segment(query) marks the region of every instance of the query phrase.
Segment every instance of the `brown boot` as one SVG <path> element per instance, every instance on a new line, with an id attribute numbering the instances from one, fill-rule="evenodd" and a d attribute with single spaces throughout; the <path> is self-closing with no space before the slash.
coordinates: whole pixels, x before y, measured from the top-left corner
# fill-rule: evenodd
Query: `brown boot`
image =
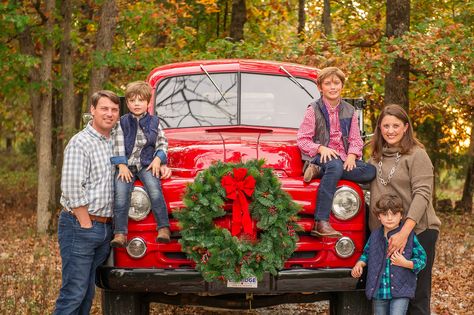
<path id="1" fill-rule="evenodd" d="M 308 183 L 315 179 L 319 176 L 320 172 L 320 166 L 319 166 L 315 164 L 309 164 L 304 173 L 304 177 L 303 178 L 304 182 Z"/>
<path id="2" fill-rule="evenodd" d="M 159 243 L 169 243 L 170 241 L 170 231 L 169 227 L 163 227 L 159 229 L 158 230 L 158 235 L 156 239 L 156 242 Z"/>
<path id="3" fill-rule="evenodd" d="M 121 248 L 125 247 L 127 242 L 127 238 L 125 234 L 116 234 L 110 244 L 111 247 L 120 248 Z"/>
<path id="4" fill-rule="evenodd" d="M 342 233 L 338 232 L 339 231 L 334 230 L 328 221 L 316 221 L 314 229 L 309 233 L 313 236 L 318 237 L 338 238 L 342 237 Z"/>

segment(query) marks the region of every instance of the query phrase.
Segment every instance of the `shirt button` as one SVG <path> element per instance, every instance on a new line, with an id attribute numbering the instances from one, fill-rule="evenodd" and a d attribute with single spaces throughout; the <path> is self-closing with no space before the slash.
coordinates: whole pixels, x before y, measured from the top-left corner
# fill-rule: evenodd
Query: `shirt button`
<path id="1" fill-rule="evenodd" d="M 391 288 L 392 289 L 394 289 L 393 285 Z"/>

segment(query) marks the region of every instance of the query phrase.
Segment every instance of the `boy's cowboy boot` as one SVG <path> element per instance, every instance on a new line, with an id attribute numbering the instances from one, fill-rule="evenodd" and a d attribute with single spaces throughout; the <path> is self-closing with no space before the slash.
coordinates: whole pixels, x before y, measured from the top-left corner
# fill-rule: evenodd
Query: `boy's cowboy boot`
<path id="1" fill-rule="evenodd" d="M 304 182 L 308 183 L 319 176 L 320 172 L 320 166 L 319 166 L 315 164 L 309 164 L 304 173 L 304 177 L 303 178 Z"/>
<path id="2" fill-rule="evenodd" d="M 127 242 L 127 238 L 125 234 L 116 234 L 110 244 L 111 247 L 120 248 L 121 248 L 125 247 Z"/>
<path id="3" fill-rule="evenodd" d="M 159 229 L 158 230 L 158 235 L 156 239 L 156 242 L 159 243 L 169 243 L 170 241 L 170 231 L 169 227 L 163 227 Z"/>
<path id="4" fill-rule="evenodd" d="M 339 231 L 334 230 L 328 221 L 319 221 L 315 222 L 315 227 L 312 229 L 310 233 L 312 236 L 319 237 L 339 238 L 342 237 L 342 233 L 338 232 Z"/>

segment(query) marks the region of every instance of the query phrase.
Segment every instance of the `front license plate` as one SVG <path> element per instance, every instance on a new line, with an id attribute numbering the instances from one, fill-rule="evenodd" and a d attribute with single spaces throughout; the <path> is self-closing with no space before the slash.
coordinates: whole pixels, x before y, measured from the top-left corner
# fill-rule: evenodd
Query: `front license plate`
<path id="1" fill-rule="evenodd" d="M 258 286 L 258 282 L 256 278 L 257 277 L 251 277 L 244 279 L 241 281 L 236 281 L 238 282 L 232 281 L 227 280 L 227 287 L 230 288 L 257 288 Z"/>

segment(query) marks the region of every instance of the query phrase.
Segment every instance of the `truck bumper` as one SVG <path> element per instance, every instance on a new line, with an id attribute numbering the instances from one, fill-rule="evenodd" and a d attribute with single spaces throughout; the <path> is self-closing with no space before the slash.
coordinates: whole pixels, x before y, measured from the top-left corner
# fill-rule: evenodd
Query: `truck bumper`
<path id="1" fill-rule="evenodd" d="M 258 288 L 228 288 L 226 282 L 219 281 L 207 282 L 202 278 L 201 274 L 193 269 L 129 269 L 99 266 L 97 277 L 97 285 L 106 290 L 129 292 L 166 293 L 226 294 L 237 293 L 272 294 L 297 293 L 303 292 L 312 293 L 349 291 L 361 289 L 359 282 L 350 275 L 351 268 L 325 269 L 294 269 L 281 271 L 274 276 L 267 273 L 258 283 Z"/>

